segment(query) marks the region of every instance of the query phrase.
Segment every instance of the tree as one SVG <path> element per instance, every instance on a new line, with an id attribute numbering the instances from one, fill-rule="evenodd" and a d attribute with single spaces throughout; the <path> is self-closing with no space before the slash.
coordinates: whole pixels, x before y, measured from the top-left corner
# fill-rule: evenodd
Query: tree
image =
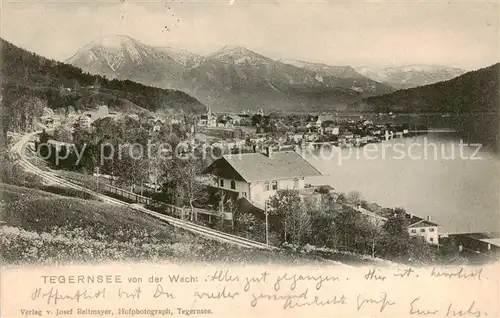
<path id="1" fill-rule="evenodd" d="M 191 209 L 191 214 L 190 216 L 191 220 L 197 220 L 197 216 L 194 212 L 194 202 L 199 201 L 205 201 L 208 197 L 206 189 L 206 185 L 200 183 L 197 177 L 201 172 L 203 168 L 198 160 L 192 159 L 183 160 L 184 166 L 182 171 L 183 171 L 182 187 L 186 194 L 187 203 L 188 203 Z"/>
<path id="2" fill-rule="evenodd" d="M 196 220 L 197 216 L 195 212 L 194 205 L 196 202 L 204 204 L 208 198 L 207 186 L 198 179 L 198 177 L 203 168 L 200 160 L 189 158 L 173 158 L 170 160 L 166 160 L 163 168 L 165 172 L 161 178 L 162 184 L 162 191 L 168 199 L 169 203 L 179 206 L 183 204 L 186 204 L 190 206 L 190 220 Z"/>
<path id="3" fill-rule="evenodd" d="M 38 97 L 26 95 L 19 98 L 12 103 L 9 107 L 5 109 L 5 114 L 3 119 L 3 123 L 8 130 L 15 131 L 21 131 L 28 130 L 33 128 L 34 121 L 39 117 L 43 115 L 43 110 L 47 105 L 47 101 Z"/>
<path id="4" fill-rule="evenodd" d="M 264 120 L 263 116 L 260 114 L 254 114 L 251 119 L 252 125 L 255 126 L 259 126 L 263 124 Z"/>
<path id="5" fill-rule="evenodd" d="M 360 220 L 357 227 L 358 228 L 357 235 L 359 243 L 363 245 L 363 253 L 369 252 L 373 258 L 379 252 L 379 248 L 382 243 L 382 229 L 376 224 L 370 221 L 369 217 L 360 214 Z"/>
<path id="6" fill-rule="evenodd" d="M 393 215 L 389 217 L 383 226 L 384 229 L 389 235 L 405 237 L 409 237 L 409 234 L 407 230 L 408 226 L 405 216 L 405 210 L 401 208 L 396 208 L 393 213 Z"/>
<path id="7" fill-rule="evenodd" d="M 278 221 L 275 225 L 277 231 L 282 234 L 283 240 L 284 242 L 288 242 L 289 237 L 294 245 L 299 245 L 303 242 L 302 238 L 310 231 L 311 223 L 311 212 L 312 206 L 302 203 L 298 190 L 283 189 L 278 191 L 272 198 L 271 196 L 269 205 L 270 209 L 270 214 L 277 217 Z"/>
<path id="8" fill-rule="evenodd" d="M 336 201 L 341 204 L 343 204 L 347 203 L 346 195 L 344 193 L 340 193 L 338 196 Z"/>
<path id="9" fill-rule="evenodd" d="M 183 191 L 182 178 L 183 180 L 183 173 L 181 164 L 180 160 L 173 159 L 169 160 L 165 160 L 162 166 L 162 169 L 165 173 L 160 177 L 161 191 L 166 199 L 166 202 L 172 204 L 179 206 L 184 203 L 184 198 L 185 194 Z"/>
<path id="10" fill-rule="evenodd" d="M 436 251 L 430 244 L 426 242 L 424 238 L 420 237 L 411 237 L 409 241 L 408 251 L 409 261 L 413 263 L 416 263 L 420 265 L 424 265 L 432 263 L 436 258 Z"/>
<path id="11" fill-rule="evenodd" d="M 96 76 L 93 84 L 93 89 L 95 94 L 99 93 L 101 86 L 100 80 L 98 76 Z"/>
<path id="12" fill-rule="evenodd" d="M 356 229 L 356 218 L 359 213 L 357 211 L 349 210 L 343 210 L 343 211 L 335 215 L 334 220 L 335 226 L 335 230 L 337 234 L 338 242 L 342 247 L 350 249 L 354 249 L 355 247 L 357 230 Z"/>
<path id="13" fill-rule="evenodd" d="M 289 220 L 293 211 L 300 209 L 300 198 L 299 194 L 297 190 L 281 189 L 283 190 L 278 190 L 276 194 L 270 198 L 269 204 L 270 210 L 270 214 L 275 216 L 279 219 L 275 227 L 278 233 L 281 233 L 284 242 L 287 242 L 287 228 Z"/>
<path id="14" fill-rule="evenodd" d="M 382 252 L 385 257 L 392 258 L 400 261 L 407 260 L 410 237 L 408 230 L 408 226 L 405 215 L 405 210 L 398 208 L 393 211 L 393 215 L 389 217 L 383 226 L 384 233 L 383 235 Z"/>
<path id="15" fill-rule="evenodd" d="M 226 193 L 223 189 L 219 189 L 218 194 L 219 198 L 218 207 L 219 205 L 218 214 L 218 224 L 219 229 L 223 229 L 224 217 L 226 201 Z"/>
<path id="16" fill-rule="evenodd" d="M 360 204 L 361 204 L 362 198 L 361 194 L 357 191 L 352 191 L 347 194 L 346 199 L 347 203 L 357 206 Z"/>
<path id="17" fill-rule="evenodd" d="M 40 133 L 39 137 L 38 142 L 35 142 L 35 148 L 39 155 L 44 158 L 47 158 L 50 150 L 48 142 L 50 138 L 50 136 L 46 133 L 45 129 Z"/>
<path id="18" fill-rule="evenodd" d="M 74 79 L 73 86 L 73 88 L 75 92 L 79 92 L 81 90 L 81 86 L 78 80 L 76 79 Z"/>
<path id="19" fill-rule="evenodd" d="M 64 142 L 71 143 L 73 140 L 72 134 L 70 130 L 65 127 L 61 126 L 59 126 L 54 130 L 53 137 L 55 140 Z"/>
<path id="20" fill-rule="evenodd" d="M 246 212 L 240 211 L 239 209 L 235 209 L 234 211 L 233 218 L 235 227 L 234 230 L 237 233 L 244 236 L 248 236 L 255 229 L 257 229 L 258 225 L 257 219 L 254 214 L 253 214 Z"/>
<path id="21" fill-rule="evenodd" d="M 311 242 L 316 246 L 320 246 L 335 247 L 337 239 L 337 233 L 335 227 L 334 214 L 327 212 L 323 210 L 319 210 L 311 215 Z"/>
<path id="22" fill-rule="evenodd" d="M 303 238 L 309 236 L 311 232 L 311 228 L 312 220 L 311 215 L 316 212 L 316 207 L 315 209 L 314 203 L 307 199 L 300 203 L 300 207 L 298 210 L 292 211 L 292 216 L 290 219 L 290 231 L 292 239 L 292 243 L 297 246 L 300 246 L 303 242 Z"/>
<path id="23" fill-rule="evenodd" d="M 146 181 L 148 176 L 148 172 L 147 161 L 142 158 L 138 158 L 129 154 L 124 154 L 117 162 L 114 166 L 114 172 L 113 174 L 121 177 L 120 180 L 128 181 L 132 191 L 134 191 L 135 186 L 144 182 L 145 179 Z"/>

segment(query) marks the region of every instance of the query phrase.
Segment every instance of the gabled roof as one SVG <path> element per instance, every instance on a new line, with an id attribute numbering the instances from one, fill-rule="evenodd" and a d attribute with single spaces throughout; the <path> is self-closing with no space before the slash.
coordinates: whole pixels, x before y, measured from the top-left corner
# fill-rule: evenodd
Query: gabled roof
<path id="1" fill-rule="evenodd" d="M 239 177 L 247 182 L 258 181 L 286 179 L 300 177 L 305 177 L 320 176 L 323 174 L 319 171 L 306 160 L 294 151 L 283 151 L 281 152 L 272 152 L 271 158 L 261 153 L 251 153 L 243 154 L 225 155 L 221 158 L 215 161 L 210 167 L 205 170 L 205 173 L 213 173 L 220 176 L 229 175 L 233 175 Z M 233 173 L 229 171 L 232 167 Z"/>
<path id="2" fill-rule="evenodd" d="M 438 224 L 425 219 L 421 218 L 417 216 L 413 215 L 407 213 L 406 216 L 409 222 L 409 228 L 416 227 L 424 227 L 435 226 L 439 226 Z"/>
<path id="3" fill-rule="evenodd" d="M 500 238 L 490 238 L 488 239 L 481 239 L 482 242 L 500 247 Z"/>

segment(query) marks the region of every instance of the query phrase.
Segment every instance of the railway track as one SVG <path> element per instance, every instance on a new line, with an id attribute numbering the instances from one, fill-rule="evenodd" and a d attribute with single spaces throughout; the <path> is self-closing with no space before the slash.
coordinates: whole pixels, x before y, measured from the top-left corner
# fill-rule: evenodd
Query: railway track
<path id="1" fill-rule="evenodd" d="M 12 159 L 16 160 L 21 167 L 27 171 L 35 174 L 47 181 L 81 191 L 95 196 L 107 203 L 131 208 L 139 212 L 146 214 L 163 222 L 179 228 L 187 230 L 193 233 L 201 235 L 207 238 L 221 242 L 226 243 L 245 248 L 272 250 L 278 250 L 278 248 L 254 241 L 212 229 L 196 224 L 159 213 L 145 208 L 135 203 L 131 204 L 102 194 L 86 188 L 69 181 L 53 175 L 40 169 L 28 161 L 25 156 L 24 147 L 37 132 L 24 135 L 11 149 L 10 154 Z"/>

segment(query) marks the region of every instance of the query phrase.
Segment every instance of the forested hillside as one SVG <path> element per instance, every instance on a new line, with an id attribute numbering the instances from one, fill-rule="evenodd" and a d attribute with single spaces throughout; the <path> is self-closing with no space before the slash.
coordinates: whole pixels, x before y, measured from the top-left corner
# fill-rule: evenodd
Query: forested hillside
<path id="1" fill-rule="evenodd" d="M 429 85 L 404 90 L 400 90 L 393 93 L 377 96 L 367 98 L 360 102 L 352 105 L 355 108 L 365 110 L 372 110 L 376 112 L 398 111 L 416 113 L 426 112 L 447 113 L 483 113 L 498 112 L 499 108 L 499 84 L 500 64 L 498 63 L 489 67 L 466 73 L 453 79 Z"/>
<path id="2" fill-rule="evenodd" d="M 131 103 L 145 110 L 153 111 L 169 109 L 176 112 L 190 112 L 197 113 L 202 111 L 206 108 L 196 99 L 181 91 L 150 87 L 130 81 L 110 80 L 100 76 L 85 73 L 80 69 L 70 65 L 45 58 L 20 48 L 0 38 L 2 61 L 0 71 L 2 75 L 1 92 L 2 98 L 1 102 L 2 124 L 4 132 L 14 126 L 19 129 L 24 129 L 36 116 L 40 116 L 44 106 L 54 109 L 71 106 L 76 110 L 91 108 L 100 103 L 105 103 L 109 106 L 116 109 L 130 108 Z"/>

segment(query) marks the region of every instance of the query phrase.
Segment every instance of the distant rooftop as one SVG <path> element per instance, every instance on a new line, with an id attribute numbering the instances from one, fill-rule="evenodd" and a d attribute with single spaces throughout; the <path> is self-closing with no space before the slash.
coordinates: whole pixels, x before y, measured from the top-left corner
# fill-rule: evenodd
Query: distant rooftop
<path id="1" fill-rule="evenodd" d="M 409 227 L 422 227 L 435 226 L 439 226 L 438 224 L 426 219 L 407 213 L 406 212 L 406 217 L 409 222 Z"/>
<path id="2" fill-rule="evenodd" d="M 482 240 L 495 239 L 500 238 L 500 233 L 492 232 L 474 232 L 470 233 L 458 233 L 448 235 L 450 236 L 466 236 L 470 238 L 478 240 Z"/>

